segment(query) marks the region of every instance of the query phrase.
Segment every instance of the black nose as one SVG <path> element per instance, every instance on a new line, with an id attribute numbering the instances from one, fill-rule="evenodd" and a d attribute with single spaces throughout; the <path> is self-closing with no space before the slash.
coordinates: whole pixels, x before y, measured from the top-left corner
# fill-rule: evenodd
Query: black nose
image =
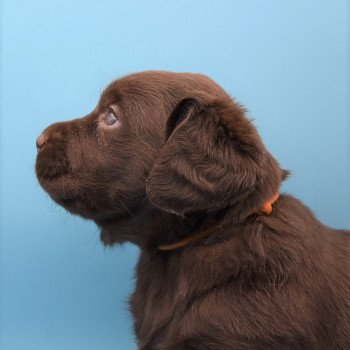
<path id="1" fill-rule="evenodd" d="M 48 139 L 48 137 L 43 133 L 37 138 L 36 143 L 37 149 L 38 151 L 42 150 L 47 143 Z"/>

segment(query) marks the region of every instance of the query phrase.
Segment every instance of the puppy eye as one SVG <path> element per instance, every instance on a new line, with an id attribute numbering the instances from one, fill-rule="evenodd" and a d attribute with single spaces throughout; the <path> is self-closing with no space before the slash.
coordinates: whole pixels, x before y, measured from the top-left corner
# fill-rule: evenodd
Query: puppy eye
<path id="1" fill-rule="evenodd" d="M 116 124 L 116 123 L 120 121 L 119 120 L 115 114 L 111 112 L 109 112 L 105 118 L 104 121 L 105 124 L 109 126 Z"/>

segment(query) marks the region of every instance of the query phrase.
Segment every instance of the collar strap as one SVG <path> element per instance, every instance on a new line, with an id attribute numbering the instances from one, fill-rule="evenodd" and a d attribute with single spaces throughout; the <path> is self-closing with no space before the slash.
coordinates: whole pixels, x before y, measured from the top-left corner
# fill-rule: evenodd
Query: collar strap
<path id="1" fill-rule="evenodd" d="M 211 226 L 195 234 L 181 240 L 177 242 L 169 244 L 163 244 L 158 246 L 158 249 L 164 251 L 170 251 L 185 247 L 192 243 L 204 238 L 206 238 L 213 234 L 216 230 L 217 226 Z M 272 212 L 272 207 L 279 197 L 279 193 L 277 193 L 265 202 L 263 204 L 261 208 L 258 213 L 265 215 L 270 215 Z"/>
<path id="2" fill-rule="evenodd" d="M 264 203 L 260 211 L 265 215 L 270 215 L 272 212 L 272 207 L 275 202 L 276 202 L 280 195 L 278 192 L 277 193 L 273 195 L 270 199 L 265 202 Z"/>

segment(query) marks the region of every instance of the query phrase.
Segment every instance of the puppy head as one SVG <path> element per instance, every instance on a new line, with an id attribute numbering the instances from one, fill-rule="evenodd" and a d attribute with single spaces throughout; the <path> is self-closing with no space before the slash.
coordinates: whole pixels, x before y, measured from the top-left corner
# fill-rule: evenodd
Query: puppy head
<path id="1" fill-rule="evenodd" d="M 146 72 L 132 75 L 114 82 L 105 90 L 96 108 L 88 115 L 82 118 L 49 126 L 37 140 L 38 151 L 36 170 L 39 182 L 55 201 L 72 213 L 94 220 L 102 229 L 102 237 L 105 243 L 111 243 L 132 240 L 131 236 L 142 236 L 146 228 L 145 223 L 151 219 L 150 210 L 157 208 L 161 213 L 184 218 L 192 213 L 205 213 L 217 211 L 229 206 L 236 208 L 237 217 L 256 208 L 277 191 L 284 174 L 277 163 L 264 147 L 253 125 L 244 115 L 244 110 L 234 102 L 221 88 L 208 78 L 200 75 L 162 72 Z"/>

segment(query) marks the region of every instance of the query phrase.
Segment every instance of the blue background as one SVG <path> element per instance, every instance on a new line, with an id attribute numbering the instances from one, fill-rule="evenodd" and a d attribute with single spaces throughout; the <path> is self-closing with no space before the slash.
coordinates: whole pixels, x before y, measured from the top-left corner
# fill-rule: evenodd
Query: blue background
<path id="1" fill-rule="evenodd" d="M 137 248 L 128 245 L 112 250 L 102 248 L 96 227 L 92 224 L 71 216 L 53 204 L 37 183 L 34 172 L 35 140 L 42 130 L 52 122 L 81 116 L 93 109 L 104 86 L 113 79 L 127 73 L 149 69 L 200 72 L 209 75 L 247 107 L 269 149 L 286 169 L 292 169 L 293 175 L 282 188 L 303 200 L 324 223 L 336 227 L 350 227 L 349 104 L 349 4 L 344 0 L 276 0 L 178 1 L 3 0 L 1 7 L 1 186 L 1 350 L 136 349 L 126 299 L 133 286 L 133 269 L 137 256 Z"/>

